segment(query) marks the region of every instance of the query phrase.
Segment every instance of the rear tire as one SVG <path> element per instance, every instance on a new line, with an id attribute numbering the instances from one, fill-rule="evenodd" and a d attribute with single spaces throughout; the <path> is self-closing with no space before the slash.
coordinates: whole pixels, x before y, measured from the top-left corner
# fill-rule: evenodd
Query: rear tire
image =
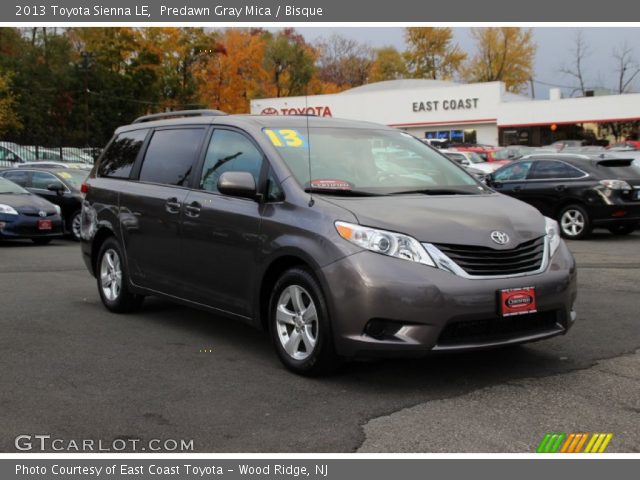
<path id="1" fill-rule="evenodd" d="M 295 267 L 282 274 L 274 286 L 269 303 L 269 329 L 275 349 L 282 363 L 289 369 L 298 374 L 310 376 L 325 374 L 336 369 L 341 364 L 335 351 L 328 309 L 320 285 L 311 273 L 303 268 Z"/>
<path id="2" fill-rule="evenodd" d="M 586 210 L 581 205 L 573 204 L 564 207 L 560 212 L 558 216 L 558 221 L 560 228 L 561 235 L 565 238 L 572 240 L 581 240 L 586 238 L 591 234 L 592 228 L 590 217 Z"/>
<path id="3" fill-rule="evenodd" d="M 638 226 L 638 222 L 625 222 L 619 223 L 608 227 L 608 230 L 614 235 L 620 236 L 624 235 L 628 235 L 636 230 Z"/>
<path id="4" fill-rule="evenodd" d="M 81 241 L 81 211 L 79 210 L 74 213 L 69 221 L 68 229 L 70 233 L 73 240 L 77 241 Z"/>
<path id="5" fill-rule="evenodd" d="M 52 240 L 52 238 L 42 238 L 36 237 L 31 239 L 34 244 L 39 245 L 45 245 L 49 244 Z"/>
<path id="6" fill-rule="evenodd" d="M 99 294 L 103 303 L 108 310 L 117 313 L 124 313 L 132 311 L 136 309 L 141 305 L 144 298 L 143 296 L 132 293 L 129 288 L 129 279 L 121 247 L 114 237 L 110 237 L 103 242 L 98 255 L 96 270 L 97 283 Z"/>

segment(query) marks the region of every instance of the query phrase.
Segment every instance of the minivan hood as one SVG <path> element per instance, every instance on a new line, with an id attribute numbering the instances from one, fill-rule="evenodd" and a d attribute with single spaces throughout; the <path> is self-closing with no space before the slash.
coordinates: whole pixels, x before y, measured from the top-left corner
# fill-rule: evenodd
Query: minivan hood
<path id="1" fill-rule="evenodd" d="M 524 242 L 545 235 L 545 218 L 534 208 L 520 201 L 498 193 L 484 195 L 455 195 L 439 196 L 417 195 L 348 198 L 334 197 L 323 197 L 328 201 L 344 208 L 357 217 L 359 224 L 406 234 L 411 236 L 422 242 L 482 246 L 498 249 L 511 249 Z M 505 245 L 499 245 L 491 240 L 490 233 L 497 230 L 507 233 L 511 240 Z"/>

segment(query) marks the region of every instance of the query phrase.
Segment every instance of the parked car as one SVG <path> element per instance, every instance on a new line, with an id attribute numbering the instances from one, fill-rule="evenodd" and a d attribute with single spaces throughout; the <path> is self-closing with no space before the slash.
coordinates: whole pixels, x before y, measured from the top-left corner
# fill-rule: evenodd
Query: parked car
<path id="1" fill-rule="evenodd" d="M 83 170 L 90 171 L 92 167 L 92 164 L 80 163 L 70 163 L 54 161 L 41 160 L 39 161 L 35 161 L 22 163 L 16 166 L 20 168 L 59 168 L 78 169 Z"/>
<path id="2" fill-rule="evenodd" d="M 28 238 L 37 244 L 47 244 L 54 238 L 62 236 L 62 221 L 59 207 L 29 192 L 18 185 L 0 176 L 0 239 L 9 239 Z"/>
<path id="3" fill-rule="evenodd" d="M 535 147 L 516 145 L 512 145 L 500 149 L 494 152 L 493 156 L 495 160 L 502 161 L 509 161 L 514 160 L 520 158 L 525 155 L 532 154 L 536 149 Z"/>
<path id="4" fill-rule="evenodd" d="M 9 169 L 0 171 L 0 176 L 10 180 L 37 195 L 60 207 L 64 223 L 64 232 L 70 235 L 76 240 L 80 240 L 80 224 L 82 203 L 83 197 L 80 191 L 80 187 L 87 176 L 87 172 L 82 170 L 55 168 L 34 168 L 22 167 L 18 169 Z"/>
<path id="5" fill-rule="evenodd" d="M 500 149 L 496 147 L 488 146 L 484 145 L 466 146 L 456 146 L 452 145 L 448 147 L 451 151 L 469 152 L 473 152 L 477 154 L 482 158 L 488 162 L 501 161 L 495 157 L 495 153 Z"/>
<path id="6" fill-rule="evenodd" d="M 636 150 L 640 150 L 640 141 L 636 140 L 635 141 L 631 140 L 626 140 L 628 141 L 618 142 L 605 147 L 609 150 L 619 151 Z"/>
<path id="7" fill-rule="evenodd" d="M 526 204 L 492 191 L 445 157 L 409 134 L 377 124 L 308 116 L 249 116 L 193 111 L 148 116 L 119 128 L 84 185 L 81 246 L 85 263 L 96 279 L 99 296 L 107 309 L 120 313 L 137 308 L 145 295 L 157 295 L 255 325 L 269 331 L 279 358 L 292 371 L 309 375 L 332 369 L 340 359 L 376 355 L 423 355 L 433 351 L 457 351 L 529 342 L 566 333 L 575 320 L 576 262 L 560 237 L 557 223 Z"/>
<path id="8" fill-rule="evenodd" d="M 22 163 L 36 160 L 35 154 L 28 149 L 11 142 L 0 142 L 0 167 L 13 167 Z"/>
<path id="9" fill-rule="evenodd" d="M 499 161 L 489 162 L 476 153 L 464 151 L 442 150 L 441 153 L 460 164 L 468 170 L 472 169 L 473 172 L 480 172 L 484 175 L 494 172 L 503 165 L 510 162 L 508 161 Z"/>
<path id="10" fill-rule="evenodd" d="M 629 234 L 637 228 L 640 221 L 640 168 L 633 163 L 633 159 L 615 158 L 606 155 L 592 156 L 584 155 L 552 154 L 550 155 L 530 155 L 503 167 L 487 177 L 487 183 L 497 191 L 516 198 L 536 207 L 543 214 L 559 221 L 562 236 L 572 239 L 582 239 L 588 237 L 593 228 L 600 227 L 609 229 L 611 233 L 619 235 Z"/>

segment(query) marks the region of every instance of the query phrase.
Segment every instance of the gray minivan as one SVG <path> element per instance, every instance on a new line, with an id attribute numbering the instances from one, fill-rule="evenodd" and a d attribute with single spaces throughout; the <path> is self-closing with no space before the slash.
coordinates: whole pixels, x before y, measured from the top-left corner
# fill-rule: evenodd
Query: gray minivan
<path id="1" fill-rule="evenodd" d="M 81 228 L 83 258 L 96 280 L 102 302 L 112 312 L 127 312 L 139 306 L 146 295 L 156 295 L 244 321 L 269 331 L 281 362 L 296 373 L 315 374 L 333 369 L 342 359 L 383 355 L 422 355 L 429 352 L 485 348 L 535 341 L 566 333 L 575 320 L 576 262 L 560 237 L 557 223 L 526 204 L 493 191 L 431 147 L 405 132 L 371 123 L 305 116 L 226 115 L 216 111 L 189 111 L 146 116 L 118 129 L 83 186 L 85 195 Z"/>

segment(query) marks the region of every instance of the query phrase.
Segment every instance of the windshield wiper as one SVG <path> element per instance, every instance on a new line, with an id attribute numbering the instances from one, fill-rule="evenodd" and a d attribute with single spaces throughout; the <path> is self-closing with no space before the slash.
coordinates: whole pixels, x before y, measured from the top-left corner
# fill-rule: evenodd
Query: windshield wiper
<path id="1" fill-rule="evenodd" d="M 320 188 L 305 188 L 305 192 L 310 193 L 316 193 L 329 195 L 342 196 L 352 196 L 356 197 L 363 196 L 379 196 L 383 194 L 379 194 L 367 191 L 360 190 L 344 189 L 336 189 L 326 188 L 328 189 Z"/>
<path id="2" fill-rule="evenodd" d="M 471 195 L 476 193 L 465 190 L 451 189 L 440 189 L 434 188 L 432 189 L 420 189 L 401 191 L 389 193 L 389 195 L 419 194 L 432 195 Z"/>

